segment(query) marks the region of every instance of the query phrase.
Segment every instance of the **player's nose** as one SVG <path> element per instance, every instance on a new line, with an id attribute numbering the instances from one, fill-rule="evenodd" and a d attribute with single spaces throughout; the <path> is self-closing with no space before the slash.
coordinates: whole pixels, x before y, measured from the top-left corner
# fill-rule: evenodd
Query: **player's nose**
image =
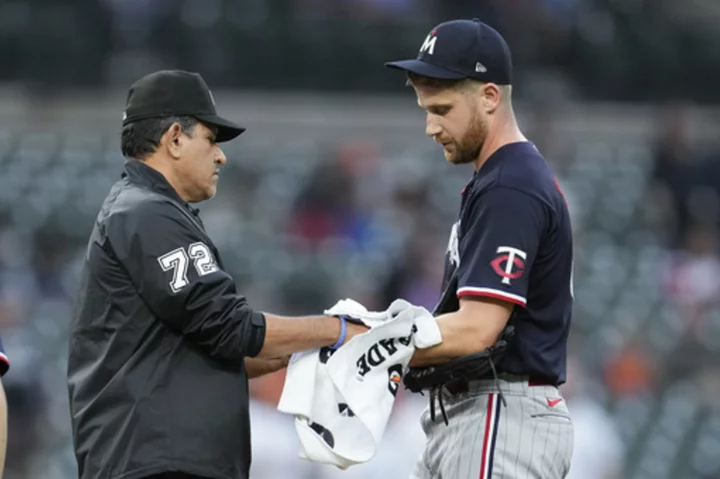
<path id="1" fill-rule="evenodd" d="M 436 137 L 442 130 L 435 116 L 428 113 L 426 117 L 426 135 L 430 137 Z"/>

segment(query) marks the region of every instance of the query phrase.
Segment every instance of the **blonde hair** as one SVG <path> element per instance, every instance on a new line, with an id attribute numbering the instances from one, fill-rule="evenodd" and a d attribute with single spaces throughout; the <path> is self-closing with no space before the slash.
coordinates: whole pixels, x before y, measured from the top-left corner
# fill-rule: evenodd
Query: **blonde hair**
<path id="1" fill-rule="evenodd" d="M 484 84 L 484 82 L 471 78 L 453 79 L 441 79 L 428 77 L 411 72 L 408 72 L 406 85 L 411 86 L 418 86 L 442 89 L 448 89 L 468 94 L 474 93 L 478 87 Z"/>
<path id="2" fill-rule="evenodd" d="M 411 72 L 408 72 L 406 85 L 416 87 L 425 87 L 441 89 L 448 89 L 456 91 L 466 95 L 471 95 L 475 93 L 479 87 L 486 84 L 485 82 L 471 78 L 453 79 L 441 79 L 428 77 Z M 497 85 L 498 90 L 501 92 L 501 100 L 506 103 L 510 104 L 512 91 L 511 85 Z"/>

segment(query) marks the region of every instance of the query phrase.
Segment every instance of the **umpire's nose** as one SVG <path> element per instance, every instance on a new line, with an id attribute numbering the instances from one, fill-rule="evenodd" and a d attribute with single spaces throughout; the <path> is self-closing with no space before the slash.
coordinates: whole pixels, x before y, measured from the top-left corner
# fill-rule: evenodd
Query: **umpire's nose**
<path id="1" fill-rule="evenodd" d="M 215 145 L 216 150 L 215 151 L 215 163 L 218 165 L 224 165 L 227 163 L 227 159 L 223 151 L 219 146 Z"/>

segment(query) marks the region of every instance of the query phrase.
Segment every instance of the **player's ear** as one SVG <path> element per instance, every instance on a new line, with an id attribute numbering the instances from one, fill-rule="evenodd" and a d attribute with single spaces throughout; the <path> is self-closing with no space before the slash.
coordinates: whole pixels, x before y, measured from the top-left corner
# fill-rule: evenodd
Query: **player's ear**
<path id="1" fill-rule="evenodd" d="M 493 83 L 485 83 L 479 90 L 479 100 L 481 108 L 488 114 L 494 113 L 497 109 L 501 100 L 501 93 L 498 86 Z"/>
<path id="2" fill-rule="evenodd" d="M 177 123 L 173 123 L 163 136 L 161 142 L 164 146 L 172 158 L 177 159 L 181 156 L 181 152 L 182 142 L 184 141 L 182 127 Z"/>

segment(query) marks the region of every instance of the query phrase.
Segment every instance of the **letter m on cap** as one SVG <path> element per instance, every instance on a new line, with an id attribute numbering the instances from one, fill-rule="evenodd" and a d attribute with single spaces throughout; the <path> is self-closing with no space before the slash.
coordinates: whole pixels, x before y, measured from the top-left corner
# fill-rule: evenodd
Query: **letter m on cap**
<path id="1" fill-rule="evenodd" d="M 426 52 L 431 55 L 433 54 L 436 41 L 437 41 L 437 36 L 435 36 L 433 32 L 427 36 L 420 48 L 420 53 Z"/>

